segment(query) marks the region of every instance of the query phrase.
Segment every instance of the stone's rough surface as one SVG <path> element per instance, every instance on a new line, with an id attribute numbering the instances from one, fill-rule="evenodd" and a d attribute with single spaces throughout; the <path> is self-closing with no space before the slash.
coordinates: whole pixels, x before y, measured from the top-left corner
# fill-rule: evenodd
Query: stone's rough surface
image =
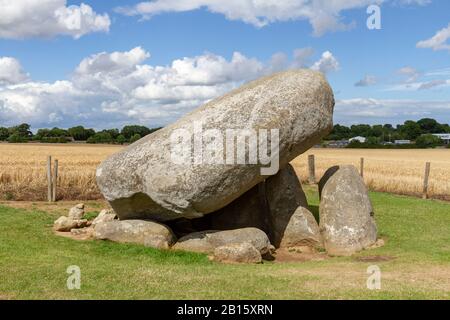
<path id="1" fill-rule="evenodd" d="M 325 174 L 319 184 L 321 197 L 320 208 L 320 229 L 323 237 L 325 248 L 330 255 L 343 256 L 347 256 L 371 246 L 377 241 L 377 232 L 372 205 L 369 198 L 367 189 L 355 166 L 339 166 L 330 168 Z"/>
<path id="2" fill-rule="evenodd" d="M 214 251 L 213 260 L 220 262 L 227 263 L 262 263 L 262 257 L 259 251 L 250 243 L 244 242 L 245 243 L 233 244 L 217 247 Z"/>
<path id="3" fill-rule="evenodd" d="M 323 243 L 322 238 L 318 224 L 313 215 L 309 210 L 304 207 L 298 207 L 287 224 L 281 239 L 279 246 L 283 248 L 298 247 L 306 247 L 323 248 Z"/>
<path id="4" fill-rule="evenodd" d="M 300 182 L 292 166 L 288 165 L 277 174 L 267 179 L 265 183 L 265 193 L 268 206 L 269 218 L 270 238 L 275 247 L 282 247 L 296 239 L 300 242 L 302 234 L 310 237 L 299 224 L 300 216 L 298 215 L 296 219 L 291 219 L 299 207 L 308 208 L 308 203 Z M 314 223 L 309 218 L 308 227 Z"/>
<path id="5" fill-rule="evenodd" d="M 267 165 L 220 165 L 196 164 L 186 161 L 182 164 L 177 164 L 171 157 L 171 136 L 175 129 L 183 129 L 192 134 L 196 124 L 201 124 L 203 131 L 210 129 L 218 130 L 225 139 L 227 129 L 266 129 L 271 140 L 270 129 L 279 129 L 279 167 L 282 168 L 296 157 L 320 141 L 320 139 L 331 131 L 334 102 L 333 92 L 323 75 L 310 70 L 293 70 L 275 74 L 249 83 L 200 107 L 173 124 L 151 134 L 105 160 L 97 169 L 97 180 L 100 190 L 116 212 L 120 219 L 149 219 L 161 221 L 168 221 L 183 217 L 191 219 L 200 217 L 223 208 L 265 179 L 261 174 L 261 168 Z"/>
<path id="6" fill-rule="evenodd" d="M 207 235 L 212 233 L 219 232 L 217 231 L 210 230 L 208 231 L 197 232 L 190 234 L 183 237 L 179 238 L 178 242 L 171 248 L 177 250 L 196 252 L 201 253 L 213 253 L 215 248 L 208 240 Z"/>
<path id="7" fill-rule="evenodd" d="M 269 216 L 267 210 L 267 205 L 264 203 L 266 200 L 264 192 L 264 183 L 260 183 L 237 199 L 225 207 L 205 217 L 210 223 L 210 229 L 217 230 L 228 230 L 251 227 L 260 229 L 266 232 L 269 237 Z"/>
<path id="8" fill-rule="evenodd" d="M 94 227 L 98 224 L 104 222 L 113 221 L 117 217 L 114 211 L 113 210 L 109 210 L 103 209 L 99 214 L 92 222 L 92 226 Z"/>
<path id="9" fill-rule="evenodd" d="M 89 224 L 87 220 L 75 220 L 69 217 L 63 216 L 59 217 L 54 223 L 53 230 L 67 232 L 72 230 L 72 229 L 85 227 Z"/>
<path id="10" fill-rule="evenodd" d="M 266 234 L 261 230 L 254 228 L 242 228 L 244 229 L 239 229 L 223 231 L 216 231 L 212 230 L 199 232 L 194 233 L 181 238 L 178 241 L 173 247 L 173 249 L 207 253 L 214 253 L 215 248 L 228 245 L 245 243 L 246 242 L 252 244 L 261 254 L 265 254 L 271 251 L 272 247 Z"/>
<path id="11" fill-rule="evenodd" d="M 123 221 L 113 220 L 115 221 L 103 222 L 96 225 L 94 231 L 94 238 L 102 240 L 110 240 L 116 242 L 141 244 L 143 245 L 160 249 L 168 249 L 177 240 L 168 226 L 153 222 L 140 220 L 129 220 Z"/>
<path id="12" fill-rule="evenodd" d="M 70 231 L 72 235 L 77 236 L 81 239 L 85 240 L 93 238 L 94 232 L 94 228 L 92 227 L 83 227 L 85 228 L 75 229 L 71 229 L 71 231 Z"/>
<path id="13" fill-rule="evenodd" d="M 314 247 L 321 247 L 322 241 L 317 222 L 309 211 L 307 201 L 299 180 L 291 165 L 287 165 L 275 175 L 269 178 L 264 182 L 259 184 L 229 205 L 203 219 L 210 221 L 209 229 L 218 230 L 225 230 L 250 227 L 258 228 L 266 232 L 272 244 L 276 247 L 301 246 L 310 245 Z"/>
<path id="14" fill-rule="evenodd" d="M 83 218 L 84 214 L 84 204 L 80 203 L 82 204 L 78 204 L 70 209 L 69 212 L 68 217 L 74 220 L 79 220 Z"/>

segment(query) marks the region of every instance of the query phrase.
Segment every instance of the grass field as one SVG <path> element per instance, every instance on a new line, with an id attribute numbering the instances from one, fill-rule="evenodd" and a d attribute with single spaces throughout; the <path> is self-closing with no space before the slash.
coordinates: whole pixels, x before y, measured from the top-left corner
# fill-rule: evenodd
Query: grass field
<path id="1" fill-rule="evenodd" d="M 45 200 L 47 194 L 46 161 L 47 155 L 51 155 L 60 162 L 60 172 L 58 194 L 58 199 L 69 200 L 78 199 L 85 200 L 102 198 L 95 183 L 95 170 L 99 163 L 109 155 L 120 150 L 120 146 L 105 145 L 67 144 L 60 145 L 50 144 L 8 144 L 0 143 L 0 199 L 7 200 Z M 312 149 L 292 162 L 302 180 L 307 180 L 307 154 L 316 154 L 316 174 L 320 178 L 326 169 L 337 164 L 354 164 L 359 168 L 360 157 L 365 157 L 365 181 L 371 190 L 401 194 L 420 195 L 422 191 L 425 162 L 431 162 L 431 171 L 429 187 L 429 195 L 434 198 L 450 200 L 450 149 L 422 150 L 377 150 L 355 149 Z"/>
<path id="2" fill-rule="evenodd" d="M 371 193 L 380 235 L 387 242 L 384 247 L 362 252 L 351 258 L 328 258 L 322 261 L 283 263 L 268 262 L 261 265 L 224 265 L 208 261 L 205 255 L 157 250 L 136 246 L 97 241 L 80 242 L 54 235 L 51 230 L 52 223 L 70 204 L 63 202 L 55 204 L 24 202 L 13 202 L 0 204 L 0 299 L 92 299 L 96 298 L 117 299 L 327 299 L 450 299 L 450 203 L 431 200 L 425 200 L 382 193 Z M 382 290 L 371 291 L 366 288 L 367 268 L 371 265 L 378 265 L 382 273 Z M 81 270 L 81 290 L 68 290 L 66 286 L 67 277 L 66 270 L 69 265 L 78 265 Z M 317 210 L 318 201 L 317 190 L 307 187 L 307 195 L 313 210 Z M 87 211 L 99 211 L 104 204 L 90 200 Z"/>

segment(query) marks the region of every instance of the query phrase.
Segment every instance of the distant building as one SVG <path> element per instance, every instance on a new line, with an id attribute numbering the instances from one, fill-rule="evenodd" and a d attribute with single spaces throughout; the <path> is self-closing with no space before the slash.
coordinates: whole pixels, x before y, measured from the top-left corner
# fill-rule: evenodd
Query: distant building
<path id="1" fill-rule="evenodd" d="M 444 141 L 445 144 L 450 144 L 450 134 L 446 133 L 442 134 L 432 134 L 435 136 L 439 138 Z"/>
<path id="2" fill-rule="evenodd" d="M 394 144 L 399 145 L 406 145 L 411 144 L 411 140 L 396 140 L 395 139 Z"/>
<path id="3" fill-rule="evenodd" d="M 332 148 L 345 148 L 349 143 L 349 141 L 347 140 L 334 140 L 332 141 L 328 141 L 326 144 L 327 147 Z"/>
<path id="4" fill-rule="evenodd" d="M 365 143 L 366 142 L 366 138 L 361 136 L 356 136 L 358 137 L 354 137 L 350 139 L 349 138 L 349 142 L 352 142 L 357 141 L 361 143 Z"/>

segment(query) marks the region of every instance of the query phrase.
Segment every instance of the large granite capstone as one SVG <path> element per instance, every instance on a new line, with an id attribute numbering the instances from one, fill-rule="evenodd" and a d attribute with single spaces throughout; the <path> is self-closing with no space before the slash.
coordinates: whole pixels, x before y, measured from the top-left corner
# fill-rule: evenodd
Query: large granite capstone
<path id="1" fill-rule="evenodd" d="M 189 219 L 198 218 L 223 208 L 271 175 L 277 173 L 276 168 L 283 168 L 292 160 L 316 144 L 331 131 L 334 102 L 334 96 L 331 88 L 322 74 L 311 70 L 293 70 L 279 73 L 253 81 L 200 107 L 174 123 L 140 140 L 106 159 L 98 168 L 96 173 L 98 186 L 121 220 L 126 219 L 150 219 L 158 221 L 167 221 L 185 217 Z M 203 131 L 214 129 L 223 136 L 225 142 L 228 129 L 240 130 L 245 129 L 257 131 L 260 138 L 262 131 L 267 130 L 266 147 L 270 150 L 276 143 L 276 137 L 271 130 L 279 130 L 279 150 L 271 153 L 272 167 L 265 161 L 249 164 L 236 163 L 236 159 L 228 163 L 197 163 L 199 152 L 192 137 L 192 158 L 184 157 L 185 161 L 179 161 L 179 149 L 174 150 L 174 131 L 179 133 L 181 129 L 190 134 L 199 130 L 199 123 Z M 205 138 L 202 144 L 204 150 L 211 150 L 211 146 L 217 146 L 221 141 Z M 238 141 L 232 146 L 224 143 L 227 149 L 222 156 L 222 161 L 232 147 L 237 149 Z M 246 159 L 249 159 L 250 151 L 245 149 Z M 263 150 L 258 142 L 259 154 Z"/>

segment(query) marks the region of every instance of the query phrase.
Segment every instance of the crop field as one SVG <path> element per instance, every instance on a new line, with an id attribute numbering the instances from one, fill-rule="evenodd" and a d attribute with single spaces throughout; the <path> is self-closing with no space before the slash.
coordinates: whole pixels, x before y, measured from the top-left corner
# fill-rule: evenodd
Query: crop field
<path id="1" fill-rule="evenodd" d="M 109 155 L 120 150 L 122 146 L 104 145 L 66 144 L 12 144 L 0 143 L 0 200 L 26 200 L 30 201 L 45 200 L 47 193 L 46 163 L 48 154 L 59 160 L 59 173 L 57 199 L 62 200 L 93 200 L 101 198 L 95 182 L 95 170 L 98 164 Z M 450 200 L 450 149 L 418 150 L 377 150 L 355 149 L 312 149 L 292 162 L 302 181 L 306 181 L 308 176 L 307 159 L 308 154 L 314 154 L 316 159 L 316 175 L 318 180 L 327 168 L 339 164 L 353 164 L 359 168 L 360 157 L 364 157 L 365 161 L 364 176 L 366 183 L 371 190 L 408 195 L 421 195 L 426 161 L 431 163 L 431 171 L 429 185 L 429 195 L 433 198 Z"/>
<path id="2" fill-rule="evenodd" d="M 107 145 L 67 144 L 0 144 L 0 199 L 7 200 L 45 200 L 47 196 L 47 185 L 46 164 L 48 154 L 59 161 L 59 173 L 57 199 L 62 200 L 89 200 L 102 198 L 95 183 L 95 171 L 99 163 L 109 155 L 120 150 L 120 146 Z"/>
<path id="3" fill-rule="evenodd" d="M 302 181 L 306 181 L 308 176 L 307 157 L 312 153 L 315 157 L 316 176 L 320 178 L 329 167 L 336 165 L 353 164 L 360 170 L 360 158 L 364 157 L 364 179 L 370 190 L 406 195 L 411 195 L 418 196 L 422 195 L 426 161 L 431 163 L 428 194 L 432 198 L 450 200 L 450 149 L 421 149 L 399 150 L 365 149 L 311 149 L 311 150 L 297 158 L 292 163 Z"/>

